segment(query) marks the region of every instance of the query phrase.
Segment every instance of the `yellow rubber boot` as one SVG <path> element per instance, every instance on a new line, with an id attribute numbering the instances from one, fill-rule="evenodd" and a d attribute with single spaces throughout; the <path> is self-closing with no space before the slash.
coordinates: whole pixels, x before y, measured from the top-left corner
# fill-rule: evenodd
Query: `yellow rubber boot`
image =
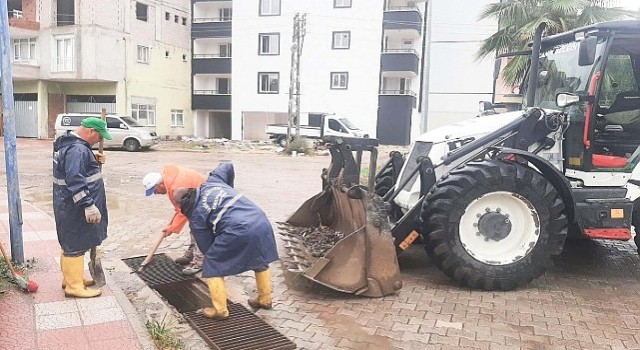
<path id="1" fill-rule="evenodd" d="M 209 288 L 210 294 L 212 300 L 213 308 L 205 308 L 203 311 L 204 316 L 208 318 L 217 319 L 223 319 L 229 317 L 229 312 L 227 308 L 227 295 L 223 277 L 215 277 L 209 278 L 206 282 Z"/>
<path id="2" fill-rule="evenodd" d="M 255 308 L 270 309 L 272 308 L 271 285 L 271 281 L 270 270 L 269 269 L 259 272 L 255 272 L 255 276 L 257 285 L 258 293 L 258 297 L 249 299 L 248 302 L 249 305 Z"/>
<path id="3" fill-rule="evenodd" d="M 89 278 L 84 278 L 83 276 L 83 282 L 84 286 L 91 286 L 95 285 L 95 281 L 93 279 Z M 63 275 L 62 285 L 62 289 L 65 289 L 66 287 L 66 282 Z M 60 259 L 60 263 L 62 266 L 62 262 L 64 258 L 64 256 L 61 252 Z"/>
<path id="4" fill-rule="evenodd" d="M 83 269 L 84 261 L 84 256 L 77 257 L 65 257 L 61 260 L 61 264 L 64 280 L 66 282 L 65 293 L 65 297 L 70 297 L 89 298 L 101 295 L 101 290 L 97 289 L 85 289 L 83 278 L 84 267 Z"/>

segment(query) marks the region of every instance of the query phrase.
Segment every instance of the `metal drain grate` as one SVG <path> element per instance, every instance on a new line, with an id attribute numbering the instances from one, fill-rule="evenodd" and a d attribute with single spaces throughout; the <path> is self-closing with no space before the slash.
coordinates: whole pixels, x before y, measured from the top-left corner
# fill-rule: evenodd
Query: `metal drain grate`
<path id="1" fill-rule="evenodd" d="M 186 276 L 181 273 L 182 267 L 176 263 L 164 253 L 154 255 L 150 263 L 146 266 L 142 272 L 138 273 L 140 277 L 149 287 L 154 288 L 155 286 L 174 282 L 194 281 L 197 278 L 193 276 Z M 147 256 L 141 256 L 124 259 L 121 260 L 134 271 L 137 271 L 140 266 L 146 257 Z"/>
<path id="2" fill-rule="evenodd" d="M 199 312 L 187 312 L 183 314 L 185 318 L 191 325 L 213 349 L 222 350 L 285 350 L 296 349 L 296 345 L 287 338 L 254 314 L 241 305 L 232 302 L 228 302 L 229 318 L 222 320 L 212 320 L 205 317 Z"/>
<path id="3" fill-rule="evenodd" d="M 167 256 L 162 253 L 155 255 L 151 263 L 145 267 L 144 271 L 138 274 L 147 285 L 154 289 L 182 314 L 189 323 L 213 349 L 220 350 L 287 350 L 296 349 L 296 345 L 291 341 L 242 305 L 228 301 L 229 317 L 223 320 L 212 320 L 203 316 L 199 309 L 212 306 L 208 288 L 205 282 L 193 276 L 185 276 L 180 273 L 182 268 Z M 145 257 L 134 257 L 121 260 L 136 272 Z"/>
<path id="4" fill-rule="evenodd" d="M 199 280 L 194 280 L 192 281 L 174 282 L 153 287 L 164 298 L 181 313 L 198 310 L 207 307 L 211 307 L 211 298 L 206 284 Z"/>

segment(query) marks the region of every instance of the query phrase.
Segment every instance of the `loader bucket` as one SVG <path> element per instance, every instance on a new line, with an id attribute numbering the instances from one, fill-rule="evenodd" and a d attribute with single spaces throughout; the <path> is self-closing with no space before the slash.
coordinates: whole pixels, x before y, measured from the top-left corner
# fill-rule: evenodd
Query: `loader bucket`
<path id="1" fill-rule="evenodd" d="M 371 297 L 380 297 L 394 293 L 402 287 L 394 243 L 388 224 L 387 207 L 380 197 L 374 195 L 359 186 L 348 188 L 336 184 L 325 187 L 324 191 L 307 200 L 285 223 L 281 224 L 280 231 L 289 257 L 284 259 L 291 271 L 299 273 L 311 280 L 338 291 Z"/>

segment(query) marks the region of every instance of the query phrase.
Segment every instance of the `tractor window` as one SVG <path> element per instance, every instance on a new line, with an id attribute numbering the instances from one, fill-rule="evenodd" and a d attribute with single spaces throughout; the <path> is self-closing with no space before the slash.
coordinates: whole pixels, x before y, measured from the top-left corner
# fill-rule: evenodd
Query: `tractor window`
<path id="1" fill-rule="evenodd" d="M 545 51 L 541 54 L 540 61 L 538 83 L 536 90 L 535 105 L 539 107 L 557 109 L 555 98 L 557 94 L 561 92 L 576 93 L 587 91 L 592 66 L 578 66 L 578 42 L 570 42 L 553 47 Z"/>
<path id="2" fill-rule="evenodd" d="M 599 107 L 609 109 L 613 104 L 618 94 L 631 91 L 640 91 L 638 83 L 634 77 L 634 63 L 632 57 L 628 54 L 613 54 L 609 56 L 606 66 L 598 103 Z"/>

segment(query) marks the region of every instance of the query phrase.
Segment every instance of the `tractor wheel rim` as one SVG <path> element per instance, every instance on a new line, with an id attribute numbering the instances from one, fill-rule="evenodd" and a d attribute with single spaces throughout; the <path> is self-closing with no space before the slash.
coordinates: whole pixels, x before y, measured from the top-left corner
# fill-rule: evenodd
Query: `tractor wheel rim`
<path id="1" fill-rule="evenodd" d="M 533 250 L 539 238 L 540 232 L 540 220 L 536 209 L 526 198 L 516 193 L 504 191 L 486 193 L 472 201 L 467 207 L 461 218 L 459 226 L 459 236 L 461 244 L 467 253 L 480 262 L 491 265 L 506 265 L 516 262 L 525 257 Z"/>

